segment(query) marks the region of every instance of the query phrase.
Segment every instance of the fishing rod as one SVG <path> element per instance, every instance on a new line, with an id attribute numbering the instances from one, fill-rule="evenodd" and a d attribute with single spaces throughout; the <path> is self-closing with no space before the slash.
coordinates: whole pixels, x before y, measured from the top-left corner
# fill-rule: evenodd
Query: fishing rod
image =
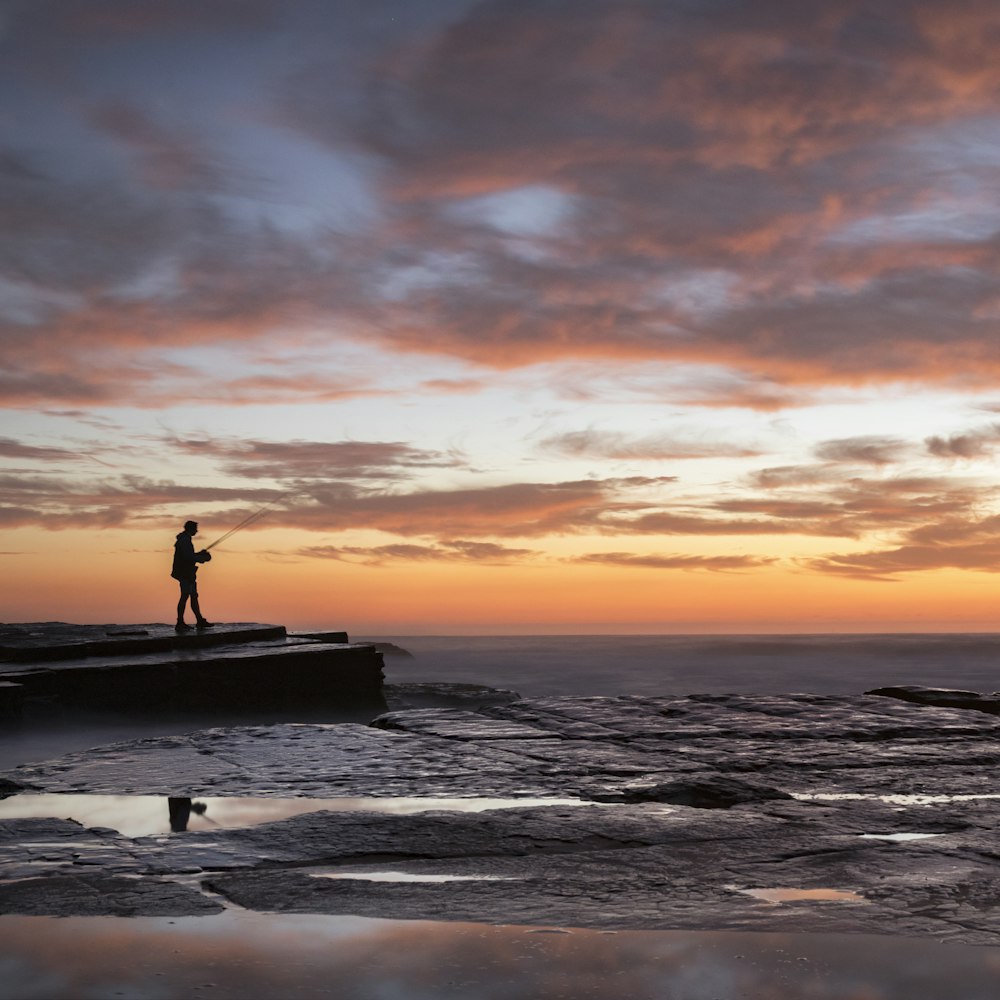
<path id="1" fill-rule="evenodd" d="M 292 491 L 286 491 L 246 517 L 236 525 L 210 544 L 202 551 L 206 552 L 230 537 L 232 535 L 260 519 L 270 512 L 270 508 L 277 503 L 290 495 Z"/>

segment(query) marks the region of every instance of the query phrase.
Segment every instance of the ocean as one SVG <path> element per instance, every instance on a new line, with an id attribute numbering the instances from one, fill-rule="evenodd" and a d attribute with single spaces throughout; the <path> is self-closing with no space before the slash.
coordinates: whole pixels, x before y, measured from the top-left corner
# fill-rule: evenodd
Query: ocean
<path id="1" fill-rule="evenodd" d="M 354 641 L 390 641 L 414 656 L 386 655 L 385 670 L 387 683 L 440 681 L 481 684 L 514 690 L 525 697 L 564 695 L 685 695 L 699 693 L 782 693 L 859 694 L 872 688 L 895 684 L 913 684 L 990 692 L 1000 686 L 1000 633 L 957 634 L 702 635 L 448 636 L 368 636 Z"/>

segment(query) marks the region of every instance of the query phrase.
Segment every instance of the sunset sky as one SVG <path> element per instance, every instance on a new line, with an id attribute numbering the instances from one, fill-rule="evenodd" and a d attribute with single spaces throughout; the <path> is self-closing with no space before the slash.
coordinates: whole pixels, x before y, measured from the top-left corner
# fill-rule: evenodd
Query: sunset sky
<path id="1" fill-rule="evenodd" d="M 273 500 L 268 516 L 220 546 L 199 579 L 209 617 L 343 628 L 355 633 L 995 630 L 1000 612 L 1000 10 L 995 0 L 790 3 L 785 0 L 0 0 L 0 620 L 172 621 L 171 544 L 186 518 L 199 520 L 203 545 Z"/>

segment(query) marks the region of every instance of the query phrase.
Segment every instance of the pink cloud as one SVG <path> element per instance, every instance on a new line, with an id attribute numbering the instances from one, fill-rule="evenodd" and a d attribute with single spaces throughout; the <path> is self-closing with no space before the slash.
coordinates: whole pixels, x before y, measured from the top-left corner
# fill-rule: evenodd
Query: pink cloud
<path id="1" fill-rule="evenodd" d="M 328 545 L 306 547 L 299 550 L 299 554 L 307 557 L 332 559 L 340 561 L 358 562 L 368 565 L 381 565 L 395 561 L 426 562 L 465 562 L 489 565 L 504 565 L 538 555 L 534 550 L 515 548 L 487 542 L 454 540 L 440 542 L 433 545 L 420 545 L 400 543 L 369 547 Z"/>
<path id="2" fill-rule="evenodd" d="M 817 457 L 830 462 L 870 464 L 876 466 L 884 466 L 900 461 L 911 448 L 906 442 L 896 438 L 872 435 L 857 437 L 823 441 L 813 450 Z"/>
<path id="3" fill-rule="evenodd" d="M 621 552 L 593 553 L 574 558 L 570 561 L 577 563 L 657 569 L 672 569 L 722 571 L 735 571 L 755 569 L 777 562 L 776 558 L 753 556 L 645 555 Z"/>
<path id="4" fill-rule="evenodd" d="M 544 450 L 575 457 L 588 457 L 621 460 L 661 460 L 715 457 L 747 457 L 759 455 L 759 451 L 752 448 L 722 441 L 698 440 L 685 440 L 666 434 L 632 437 L 621 433 L 589 429 L 584 431 L 566 432 L 547 438 L 540 442 L 540 447 Z"/>
<path id="5" fill-rule="evenodd" d="M 943 458 L 978 459 L 990 457 L 1000 444 L 1000 424 L 995 424 L 985 428 L 963 434 L 957 434 L 947 437 L 933 436 L 926 439 L 927 451 L 932 455 Z"/>
<path id="6" fill-rule="evenodd" d="M 331 481 L 343 479 L 396 478 L 411 474 L 414 469 L 463 467 L 466 461 L 456 452 L 448 453 L 418 448 L 405 442 L 336 441 L 332 442 L 294 440 L 281 442 L 254 440 L 232 441 L 173 437 L 170 442 L 173 447 L 188 454 L 211 457 L 220 460 L 222 469 L 229 474 L 253 479 L 262 478 Z"/>
<path id="7" fill-rule="evenodd" d="M 148 10 L 119 2 L 41 2 L 18 7 L 9 24 L 9 78 L 61 124 L 0 151 L 0 276 L 12 289 L 0 307 L 2 397 L 11 405 L 167 404 L 173 398 L 274 402 L 292 400 L 298 380 L 311 399 L 344 398 L 348 385 L 271 370 L 207 387 L 203 373 L 174 383 L 150 373 L 164 349 L 201 344 L 235 351 L 256 339 L 322 330 L 330 357 L 347 337 L 395 350 L 456 357 L 500 368 L 582 359 L 708 364 L 739 373 L 739 381 L 694 384 L 681 403 L 775 410 L 799 404 L 824 386 L 922 381 L 988 389 L 1000 383 L 1000 260 L 990 214 L 999 173 L 987 143 L 955 139 L 995 114 L 1000 72 L 993 54 L 996 15 L 977 0 L 902 0 L 876 12 L 842 0 L 791 9 L 776 0 L 735 0 L 720 18 L 711 6 L 632 3 L 471 4 L 465 9 L 418 5 L 405 32 L 356 10 L 342 17 L 299 5 L 171 0 Z M 250 62 L 256 70 L 252 123 L 292 159 L 313 143 L 372 193 L 371 219 L 344 229 L 300 224 L 305 196 L 278 168 L 248 189 L 245 148 L 227 145 L 226 128 L 206 139 L 198 121 L 234 122 L 237 85 Z M 224 28 L 229 58 L 192 61 L 206 104 L 194 108 L 171 68 Z M 563 207 L 534 232 L 519 232 L 503 199 L 543 191 Z M 122 76 L 115 87 L 101 74 L 107 57 L 117 56 Z M 155 46 L 160 59 L 138 66 L 136 40 Z M 462 379 L 430 384 L 433 391 L 465 390 Z M 494 200 L 486 215 L 469 200 L 483 194 Z"/>
<path id="8" fill-rule="evenodd" d="M 0 459 L 25 459 L 30 460 L 75 459 L 79 457 L 77 452 L 68 449 L 52 446 L 32 445 L 21 442 L 11 438 L 0 437 Z"/>

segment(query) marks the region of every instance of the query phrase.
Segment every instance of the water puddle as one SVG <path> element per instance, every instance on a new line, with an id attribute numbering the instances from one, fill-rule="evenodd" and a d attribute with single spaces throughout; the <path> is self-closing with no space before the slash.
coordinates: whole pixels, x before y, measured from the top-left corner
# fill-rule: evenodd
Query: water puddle
<path id="1" fill-rule="evenodd" d="M 513 877 L 482 875 L 459 875 L 423 873 L 414 873 L 398 871 L 370 872 L 339 872 L 333 873 L 311 873 L 312 877 L 339 880 L 357 880 L 379 882 L 413 882 L 438 883 L 468 881 L 519 881 Z"/>
<path id="2" fill-rule="evenodd" d="M 804 801 L 877 801 L 889 804 L 914 805 L 944 804 L 978 800 L 1000 799 L 1000 793 L 968 794 L 887 794 L 865 793 L 793 793 L 793 798 Z"/>
<path id="3" fill-rule="evenodd" d="M 851 891 L 828 888 L 801 889 L 797 888 L 761 888 L 747 889 L 734 886 L 725 887 L 761 900 L 775 904 L 803 901 L 867 902 L 864 897 Z"/>
<path id="4" fill-rule="evenodd" d="M 947 945 L 920 939 L 868 935 L 674 931 L 621 931 L 613 935 L 586 929 L 475 924 L 230 911 L 196 918 L 92 918 L 0 917 L 0 996 L 22 1000 L 51 1000 L 55 997 L 130 998 L 210 997 L 214 1000 L 306 1000 L 349 995 L 352 1000 L 480 1000 L 484 998 L 563 997 L 579 1000 L 636 1000 L 792 997 L 801 1000 L 841 997 L 995 1000 L 1000 970 L 1000 947 Z"/>
<path id="5" fill-rule="evenodd" d="M 317 811 L 371 811 L 400 814 L 437 810 L 476 812 L 493 809 L 541 806 L 578 807 L 596 804 L 584 800 L 565 798 L 369 798 L 359 797 L 324 799 L 303 798 L 205 797 L 193 800 L 155 796 L 125 796 L 22 793 L 0 800 L 0 820 L 16 818 L 47 818 L 72 819 L 87 827 L 111 828 L 128 837 L 152 836 L 184 830 L 232 829 L 267 823 Z"/>
<path id="6" fill-rule="evenodd" d="M 901 832 L 888 834 L 865 833 L 859 835 L 861 839 L 873 839 L 891 842 L 907 842 L 916 841 L 938 837 L 944 835 L 939 833 L 930 833 Z"/>

